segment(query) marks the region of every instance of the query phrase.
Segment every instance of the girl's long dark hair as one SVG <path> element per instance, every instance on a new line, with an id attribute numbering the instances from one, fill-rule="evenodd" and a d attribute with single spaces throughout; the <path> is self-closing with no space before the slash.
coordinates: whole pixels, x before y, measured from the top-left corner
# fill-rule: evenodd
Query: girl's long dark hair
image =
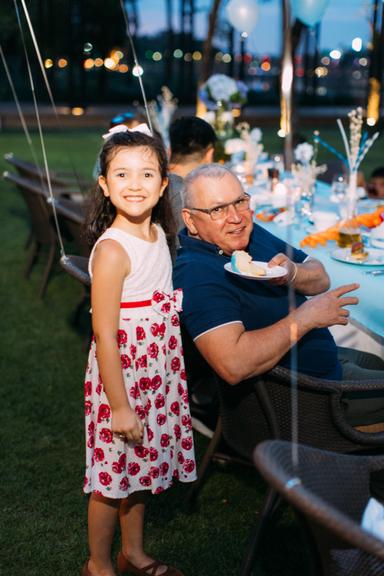
<path id="1" fill-rule="evenodd" d="M 160 138 L 149 136 L 140 132 L 127 132 L 114 133 L 105 143 L 101 151 L 99 159 L 100 175 L 106 177 L 110 163 L 116 153 L 123 147 L 135 147 L 142 146 L 150 149 L 156 154 L 162 179 L 167 178 L 167 155 L 163 144 Z M 112 223 L 116 216 L 116 210 L 109 198 L 105 196 L 98 182 L 92 193 L 92 198 L 86 219 L 85 236 L 91 248 L 96 241 Z M 176 226 L 170 204 L 167 187 L 159 201 L 152 211 L 151 221 L 160 224 L 164 230 L 172 253 L 174 249 Z"/>

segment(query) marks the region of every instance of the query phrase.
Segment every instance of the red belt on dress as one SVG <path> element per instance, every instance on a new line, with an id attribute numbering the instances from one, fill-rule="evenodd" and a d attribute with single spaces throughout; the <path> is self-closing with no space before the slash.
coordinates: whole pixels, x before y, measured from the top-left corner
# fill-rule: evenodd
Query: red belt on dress
<path id="1" fill-rule="evenodd" d="M 152 302 L 152 300 L 142 300 L 144 301 L 126 302 L 121 302 L 120 304 L 120 308 L 137 308 L 142 307 L 151 306 Z"/>

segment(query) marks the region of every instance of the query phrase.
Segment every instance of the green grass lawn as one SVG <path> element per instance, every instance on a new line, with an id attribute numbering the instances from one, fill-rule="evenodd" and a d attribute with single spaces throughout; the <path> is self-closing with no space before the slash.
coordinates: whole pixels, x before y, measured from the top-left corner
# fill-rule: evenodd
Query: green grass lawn
<path id="1" fill-rule="evenodd" d="M 1 417 L 2 427 L 1 450 L 2 460 L 0 490 L 1 497 L 0 572 L 3 576 L 76 576 L 87 556 L 86 516 L 87 500 L 82 493 L 84 458 L 83 415 L 83 378 L 86 356 L 83 346 L 85 330 L 76 331 L 70 321 L 81 294 L 81 287 L 57 266 L 43 301 L 36 297 L 42 269 L 38 264 L 27 282 L 22 275 L 26 254 L 24 247 L 28 232 L 27 211 L 21 197 L 13 186 L 0 180 L 0 283 Z M 189 576 L 233 576 L 237 574 L 250 529 L 256 520 L 266 488 L 251 468 L 215 465 L 199 497 L 199 506 L 191 515 L 186 512 L 184 502 L 188 490 L 181 485 L 153 499 L 148 508 L 146 535 L 148 549 L 156 556 L 176 564 Z M 255 570 L 255 576 L 305 576 L 305 556 L 296 526 L 287 513 L 270 533 Z M 46 139 L 50 167 L 70 170 L 71 162 L 84 177 L 90 176 L 100 142 L 100 131 L 48 132 Z M 32 157 L 23 134 L 10 132 L 0 134 L 0 170 L 9 169 L 2 157 L 7 152 L 12 152 L 26 159 Z M 280 142 L 269 133 L 265 133 L 266 146 L 274 152 L 279 151 Z M 207 444 L 206 439 L 196 434 L 197 452 L 199 460 Z M 378 155 L 372 151 L 371 164 L 378 165 Z M 120 546 L 116 537 L 115 552 Z"/>

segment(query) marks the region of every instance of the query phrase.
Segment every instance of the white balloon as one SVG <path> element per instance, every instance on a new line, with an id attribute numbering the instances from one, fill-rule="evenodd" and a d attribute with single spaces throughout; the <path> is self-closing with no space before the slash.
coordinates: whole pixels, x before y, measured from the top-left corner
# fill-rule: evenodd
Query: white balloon
<path id="1" fill-rule="evenodd" d="M 330 0 L 292 0 L 292 8 L 293 14 L 301 20 L 305 24 L 309 26 L 313 26 L 322 19 L 327 6 Z"/>
<path id="2" fill-rule="evenodd" d="M 240 32 L 250 33 L 255 26 L 258 18 L 258 9 L 256 0 L 230 0 L 226 6 L 227 16 L 230 24 Z"/>

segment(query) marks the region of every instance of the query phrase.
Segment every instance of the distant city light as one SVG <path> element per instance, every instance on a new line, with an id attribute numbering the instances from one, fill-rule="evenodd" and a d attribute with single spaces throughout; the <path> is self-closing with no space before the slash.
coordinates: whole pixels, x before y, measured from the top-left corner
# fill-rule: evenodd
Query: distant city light
<path id="1" fill-rule="evenodd" d="M 71 112 L 73 116 L 80 116 L 84 114 L 85 112 L 84 108 L 80 107 L 75 107 L 73 108 L 72 108 Z"/>
<path id="2" fill-rule="evenodd" d="M 46 58 L 48 59 L 45 59 L 44 63 L 44 67 L 48 69 L 52 67 L 53 67 L 54 64 L 53 63 L 52 59 Z"/>
<path id="3" fill-rule="evenodd" d="M 362 75 L 361 71 L 357 70 L 356 70 L 352 72 L 352 77 L 357 80 L 361 79 Z"/>
<path id="4" fill-rule="evenodd" d="M 93 49 L 93 45 L 91 43 L 87 42 L 88 43 L 85 43 L 83 47 L 83 51 L 84 53 L 88 53 Z"/>
<path id="5" fill-rule="evenodd" d="M 65 68 L 68 64 L 68 60 L 64 58 L 60 58 L 57 63 L 59 68 Z"/>
<path id="6" fill-rule="evenodd" d="M 187 52 L 184 56 L 184 61 L 189 62 L 192 60 L 192 54 L 189 52 Z"/>
<path id="7" fill-rule="evenodd" d="M 334 60 L 339 60 L 341 58 L 342 54 L 341 50 L 335 49 L 329 53 L 329 56 Z"/>
<path id="8" fill-rule="evenodd" d="M 279 129 L 277 133 L 277 135 L 281 138 L 285 138 L 286 134 L 285 130 L 281 129 Z"/>
<path id="9" fill-rule="evenodd" d="M 230 63 L 232 60 L 232 56 L 228 53 L 227 53 L 223 55 L 222 61 L 225 63 Z"/>
<path id="10" fill-rule="evenodd" d="M 173 53 L 174 58 L 178 58 L 179 59 L 183 57 L 183 51 L 180 49 L 175 49 Z"/>
<path id="11" fill-rule="evenodd" d="M 270 71 L 271 67 L 271 66 L 270 62 L 266 61 L 263 61 L 260 67 L 264 72 L 266 72 Z"/>
<path id="12" fill-rule="evenodd" d="M 328 66 L 330 63 L 330 58 L 327 56 L 323 56 L 325 57 L 321 58 L 321 63 L 326 66 Z"/>
<path id="13" fill-rule="evenodd" d="M 116 67 L 116 63 L 114 59 L 112 58 L 106 58 L 104 61 L 104 65 L 106 69 L 112 70 Z"/>
<path id="14" fill-rule="evenodd" d="M 327 88 L 323 86 L 320 86 L 316 88 L 316 94 L 320 96 L 325 96 L 327 93 Z"/>
<path id="15" fill-rule="evenodd" d="M 193 60 L 196 61 L 200 61 L 202 58 L 202 53 L 199 51 L 194 51 L 192 55 Z"/>
<path id="16" fill-rule="evenodd" d="M 367 58 L 362 57 L 362 58 L 359 59 L 359 64 L 364 67 L 367 66 L 368 62 Z"/>
<path id="17" fill-rule="evenodd" d="M 118 71 L 121 73 L 126 73 L 130 70 L 129 69 L 128 65 L 124 64 L 120 64 L 118 67 Z"/>
<path id="18" fill-rule="evenodd" d="M 352 49 L 357 52 L 360 52 L 362 48 L 362 39 L 359 37 L 357 37 L 352 40 Z"/>
<path id="19" fill-rule="evenodd" d="M 123 52 L 120 50 L 115 50 L 111 55 L 112 58 L 114 59 L 121 60 L 124 56 Z"/>
<path id="20" fill-rule="evenodd" d="M 316 76 L 319 78 L 326 76 L 327 76 L 328 72 L 328 69 L 324 66 L 317 66 L 314 71 Z"/>
<path id="21" fill-rule="evenodd" d="M 248 38 L 248 33 L 246 32 L 242 32 L 241 35 L 241 37 L 245 39 Z"/>
<path id="22" fill-rule="evenodd" d="M 104 62 L 105 61 L 101 58 L 96 58 L 94 61 L 94 63 L 95 67 L 99 67 L 103 66 Z"/>
<path id="23" fill-rule="evenodd" d="M 366 121 L 367 125 L 372 126 L 374 126 L 376 123 L 376 119 L 372 117 L 368 117 Z"/>
<path id="24" fill-rule="evenodd" d="M 220 51 L 216 53 L 215 57 L 215 61 L 217 62 L 221 62 L 223 60 L 223 56 L 224 56 L 222 52 Z"/>
<path id="25" fill-rule="evenodd" d="M 88 58 L 84 61 L 83 65 L 86 70 L 89 70 L 93 68 L 95 64 L 95 62 L 92 58 Z"/>
<path id="26" fill-rule="evenodd" d="M 143 68 L 140 66 L 134 66 L 132 70 L 132 73 L 135 77 L 142 76 L 144 72 Z"/>
<path id="27" fill-rule="evenodd" d="M 162 59 L 162 55 L 159 51 L 155 51 L 152 56 L 152 59 L 155 61 L 160 61 Z"/>

